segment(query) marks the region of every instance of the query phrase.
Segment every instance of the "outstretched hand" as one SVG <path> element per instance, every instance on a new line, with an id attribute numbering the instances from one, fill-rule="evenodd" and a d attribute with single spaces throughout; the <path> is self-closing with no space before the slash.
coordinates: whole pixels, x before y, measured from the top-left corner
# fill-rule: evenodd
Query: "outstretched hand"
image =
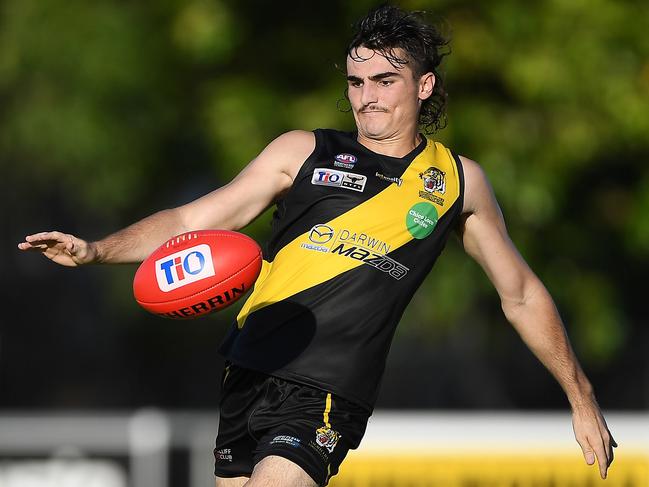
<path id="1" fill-rule="evenodd" d="M 27 236 L 24 241 L 18 244 L 19 250 L 28 251 L 39 252 L 54 262 L 61 265 L 73 267 L 94 262 L 96 258 L 96 251 L 94 246 L 85 241 L 70 234 L 66 234 L 55 231 L 43 232 Z"/>
<path id="2" fill-rule="evenodd" d="M 605 420 L 595 400 L 593 400 L 573 407 L 573 427 L 576 439 L 582 449 L 585 460 L 588 465 L 593 465 L 597 459 L 601 478 L 604 479 L 607 477 L 607 470 L 613 461 L 614 455 L 613 448 L 618 446 L 610 433 Z"/>

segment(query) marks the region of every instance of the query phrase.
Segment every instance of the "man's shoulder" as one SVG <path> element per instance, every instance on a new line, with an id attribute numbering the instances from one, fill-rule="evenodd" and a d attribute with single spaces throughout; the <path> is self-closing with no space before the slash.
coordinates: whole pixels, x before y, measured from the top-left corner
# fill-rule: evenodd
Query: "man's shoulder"
<path id="1" fill-rule="evenodd" d="M 489 181 L 486 173 L 479 163 L 465 156 L 458 155 L 458 158 L 461 162 L 464 175 L 465 184 L 464 213 L 474 213 L 482 206 L 492 198 L 494 199 L 493 190 Z"/>
<path id="2" fill-rule="evenodd" d="M 268 145 L 290 153 L 310 154 L 318 147 L 322 148 L 329 147 L 333 144 L 335 146 L 340 143 L 346 143 L 353 142 L 357 139 L 355 132 L 346 131 L 329 128 L 317 128 L 312 131 L 300 130 L 293 130 L 283 133 L 274 140 Z"/>
<path id="3" fill-rule="evenodd" d="M 476 161 L 469 158 L 463 155 L 457 154 L 457 159 L 459 159 L 462 164 L 464 172 L 476 173 L 480 173 L 484 175 L 484 172 L 480 165 Z"/>
<path id="4" fill-rule="evenodd" d="M 313 131 L 302 130 L 300 129 L 295 129 L 283 133 L 273 140 L 270 144 L 281 144 L 302 143 L 306 143 L 313 142 L 315 135 Z"/>
<path id="5" fill-rule="evenodd" d="M 282 134 L 277 138 L 290 137 L 312 137 L 316 136 L 320 134 L 343 137 L 346 138 L 356 138 L 356 133 L 352 131 L 347 131 L 333 128 L 322 127 L 311 130 L 297 129 L 290 130 Z"/>
<path id="6" fill-rule="evenodd" d="M 301 166 L 316 149 L 316 138 L 314 132 L 302 130 L 291 130 L 280 135 L 267 145 L 265 149 L 256 157 L 255 164 L 260 164 L 269 167 L 273 167 L 278 171 L 282 172 L 294 180 Z"/>
<path id="7" fill-rule="evenodd" d="M 283 133 L 270 142 L 261 154 L 271 154 L 278 155 L 282 157 L 286 156 L 290 157 L 293 155 L 299 157 L 310 154 L 314 150 L 316 143 L 316 138 L 314 132 L 302 130 L 293 130 Z"/>

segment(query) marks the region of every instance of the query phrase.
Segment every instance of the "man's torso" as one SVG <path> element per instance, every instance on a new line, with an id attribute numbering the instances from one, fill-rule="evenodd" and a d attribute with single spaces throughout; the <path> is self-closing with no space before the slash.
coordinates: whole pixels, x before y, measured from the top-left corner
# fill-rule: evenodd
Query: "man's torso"
<path id="1" fill-rule="evenodd" d="M 357 142 L 354 134 L 327 130 L 316 130 L 316 148 L 302 166 L 290 190 L 278 205 L 261 275 L 221 349 L 227 359 L 239 365 L 330 391 L 372 409 L 392 337 L 404 309 L 438 257 L 462 210 L 463 177 L 460 164 L 442 144 L 425 140 L 403 159 L 373 153 Z"/>

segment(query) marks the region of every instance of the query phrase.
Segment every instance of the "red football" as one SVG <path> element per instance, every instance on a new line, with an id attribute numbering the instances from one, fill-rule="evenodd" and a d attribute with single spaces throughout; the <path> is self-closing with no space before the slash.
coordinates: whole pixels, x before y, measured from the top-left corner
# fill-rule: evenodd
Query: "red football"
<path id="1" fill-rule="evenodd" d="M 262 260 L 262 254 L 259 245 L 251 238 L 238 232 L 223 230 L 198 230 L 179 235 L 164 243 L 142 262 L 135 275 L 133 285 L 135 300 L 146 310 L 165 317 L 177 319 L 195 318 L 223 308 L 233 303 L 245 294 L 252 287 L 260 272 Z"/>

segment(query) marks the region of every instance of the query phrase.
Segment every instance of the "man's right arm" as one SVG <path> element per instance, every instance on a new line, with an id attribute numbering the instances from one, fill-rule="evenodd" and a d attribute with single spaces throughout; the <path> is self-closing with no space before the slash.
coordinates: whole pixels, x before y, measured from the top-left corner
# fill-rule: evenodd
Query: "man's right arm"
<path id="1" fill-rule="evenodd" d="M 56 231 L 43 232 L 27 236 L 17 247 L 22 250 L 39 252 L 60 265 L 73 266 L 94 263 L 129 263 L 142 261 L 162 243 L 173 236 L 187 231 L 205 229 L 217 229 L 238 230 L 244 227 L 260 214 L 281 195 L 289 189 L 301 166 L 315 148 L 315 138 L 313 132 L 293 131 L 284 134 L 273 141 L 228 184 L 183 206 L 158 212 L 96 242 L 88 242 L 75 236 Z"/>

